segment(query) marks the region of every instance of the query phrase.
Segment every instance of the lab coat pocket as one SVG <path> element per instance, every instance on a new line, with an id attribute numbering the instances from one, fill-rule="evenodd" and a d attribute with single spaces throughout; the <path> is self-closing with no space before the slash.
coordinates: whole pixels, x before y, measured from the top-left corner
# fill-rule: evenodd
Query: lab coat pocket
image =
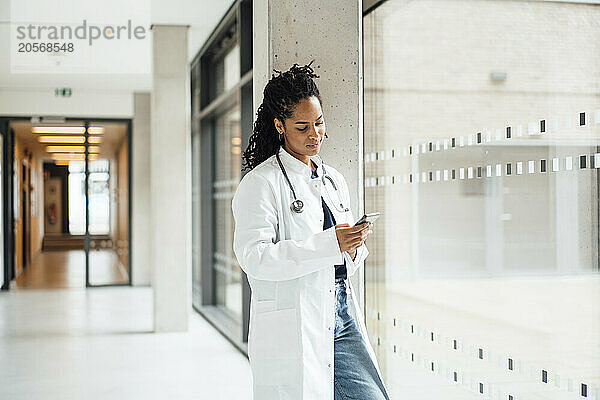
<path id="1" fill-rule="evenodd" d="M 284 309 L 272 311 L 259 312 L 258 309 L 252 324 L 252 335 L 249 345 L 252 348 L 253 358 L 258 359 L 298 359 L 300 345 L 298 321 L 296 309 Z M 256 303 L 268 303 L 262 301 Z M 268 306 L 265 304 L 259 307 Z"/>
<path id="2" fill-rule="evenodd" d="M 251 331 L 248 346 L 254 382 L 258 386 L 284 385 L 297 383 L 300 370 L 300 346 L 297 309 L 283 309 L 256 314 L 251 324 Z"/>
<path id="3" fill-rule="evenodd" d="M 255 311 L 257 314 L 268 313 L 266 312 L 276 311 L 277 306 L 276 301 L 277 300 L 257 300 L 255 303 Z"/>

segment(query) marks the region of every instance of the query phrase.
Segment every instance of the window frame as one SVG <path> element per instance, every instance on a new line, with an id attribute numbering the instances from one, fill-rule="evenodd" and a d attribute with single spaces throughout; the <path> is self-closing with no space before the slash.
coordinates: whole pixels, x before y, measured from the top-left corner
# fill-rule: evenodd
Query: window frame
<path id="1" fill-rule="evenodd" d="M 212 183 L 215 177 L 215 159 L 214 155 L 216 139 L 215 120 L 223 112 L 238 104 L 240 108 L 240 117 L 242 149 L 246 147 L 252 131 L 253 111 L 252 70 L 252 0 L 236 0 L 225 14 L 191 63 L 190 73 L 192 108 L 191 118 L 192 152 L 192 194 L 192 235 L 193 251 L 192 262 L 193 278 L 192 306 L 243 353 L 247 356 L 247 341 L 249 324 L 250 288 L 246 276 L 242 272 L 242 319 L 238 321 L 216 304 L 216 282 L 213 264 L 216 231 L 214 191 Z M 238 81 L 230 88 L 218 94 L 215 83 L 215 60 L 224 55 L 235 45 L 239 45 L 240 75 Z"/>

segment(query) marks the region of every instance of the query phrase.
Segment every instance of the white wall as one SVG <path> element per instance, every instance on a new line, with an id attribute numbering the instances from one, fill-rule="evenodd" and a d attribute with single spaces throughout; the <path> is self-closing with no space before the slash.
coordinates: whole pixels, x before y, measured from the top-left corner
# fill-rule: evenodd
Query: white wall
<path id="1" fill-rule="evenodd" d="M 80 89 L 73 89 L 72 97 L 64 98 L 55 96 L 53 88 L 34 89 L 0 88 L 0 115 L 9 116 L 56 116 L 92 118 L 96 117 L 117 118 L 130 118 L 133 114 L 132 97 L 130 91 L 116 92 L 97 92 Z"/>

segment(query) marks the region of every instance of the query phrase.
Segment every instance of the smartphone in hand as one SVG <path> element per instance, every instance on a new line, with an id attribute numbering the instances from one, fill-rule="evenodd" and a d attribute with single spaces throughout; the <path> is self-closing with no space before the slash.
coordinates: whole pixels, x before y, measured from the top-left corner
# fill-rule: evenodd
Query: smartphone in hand
<path id="1" fill-rule="evenodd" d="M 354 226 L 359 225 L 365 222 L 369 222 L 372 223 L 380 216 L 380 212 L 375 212 L 373 213 L 368 213 L 363 215 L 354 225 Z"/>

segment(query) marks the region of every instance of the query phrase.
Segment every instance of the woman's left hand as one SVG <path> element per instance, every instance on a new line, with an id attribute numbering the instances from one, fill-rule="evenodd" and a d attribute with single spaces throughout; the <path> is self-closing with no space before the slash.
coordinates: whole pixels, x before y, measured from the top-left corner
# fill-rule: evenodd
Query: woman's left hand
<path id="1" fill-rule="evenodd" d="M 363 230 L 361 239 L 352 249 L 347 251 L 350 256 L 354 262 L 354 260 L 357 252 L 357 248 L 363 245 L 368 236 L 373 233 L 372 228 L 372 223 L 368 222 L 364 223 L 360 225 L 368 224 L 366 226 L 367 229 Z"/>

